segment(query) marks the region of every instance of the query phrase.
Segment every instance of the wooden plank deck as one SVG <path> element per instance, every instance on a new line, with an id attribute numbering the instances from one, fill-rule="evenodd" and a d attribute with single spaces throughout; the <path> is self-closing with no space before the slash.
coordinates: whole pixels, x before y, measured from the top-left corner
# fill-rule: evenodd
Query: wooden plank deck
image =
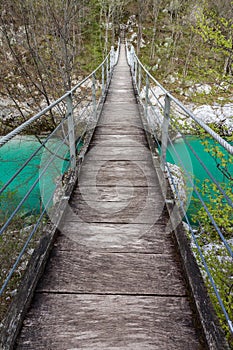
<path id="1" fill-rule="evenodd" d="M 15 348 L 20 349 L 73 350 L 77 349 L 90 350 L 126 350 L 205 349 L 195 328 L 194 319 L 173 238 L 172 233 L 166 231 L 168 216 L 142 126 L 123 47 L 122 46 L 119 62 L 115 70 L 105 105 L 89 151 L 84 161 L 78 183 L 73 193 L 61 232 L 54 246 L 43 277 L 37 287 L 33 302 L 27 314 Z"/>

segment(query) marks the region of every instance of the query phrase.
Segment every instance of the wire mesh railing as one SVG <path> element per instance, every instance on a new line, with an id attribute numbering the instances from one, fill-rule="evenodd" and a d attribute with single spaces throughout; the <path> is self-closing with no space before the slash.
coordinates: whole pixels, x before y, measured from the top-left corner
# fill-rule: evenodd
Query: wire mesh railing
<path id="1" fill-rule="evenodd" d="M 116 52 L 113 47 L 101 64 L 88 76 L 60 98 L 5 136 L 0 138 L 0 245 L 0 263 L 1 267 L 0 276 L 0 322 L 7 306 L 15 294 L 30 257 L 43 232 L 44 226 L 53 220 L 54 213 L 58 210 L 61 199 L 66 196 L 67 184 L 75 180 L 76 176 L 78 155 L 82 150 L 87 134 L 94 130 L 107 92 L 114 66 L 117 62 L 119 54 L 119 42 Z M 55 122 L 56 126 L 50 134 L 40 132 L 48 124 Z"/>
<path id="2" fill-rule="evenodd" d="M 233 334 L 233 312 L 232 308 L 233 300 L 233 266 L 232 262 L 233 254 L 233 233 L 232 229 L 233 215 L 233 179 L 232 175 L 233 165 L 233 146 L 189 110 L 160 84 L 143 65 L 135 53 L 133 46 L 126 44 L 128 61 L 141 103 L 143 107 L 148 130 L 157 144 L 157 149 L 160 156 L 162 170 L 166 173 L 172 188 L 176 202 L 190 237 L 193 251 L 198 262 L 223 328 L 229 334 Z"/>

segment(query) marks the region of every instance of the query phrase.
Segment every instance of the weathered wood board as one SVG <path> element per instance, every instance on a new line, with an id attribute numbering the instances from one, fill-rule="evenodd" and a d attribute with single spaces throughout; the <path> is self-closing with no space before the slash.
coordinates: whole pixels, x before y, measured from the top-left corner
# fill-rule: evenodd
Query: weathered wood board
<path id="1" fill-rule="evenodd" d="M 85 187 L 85 182 L 89 186 L 93 185 L 100 186 L 109 186 L 114 185 L 120 188 L 125 182 L 125 186 L 138 187 L 155 187 L 160 188 L 158 183 L 154 180 L 156 177 L 155 169 L 148 162 L 142 161 L 114 161 L 109 160 L 107 161 L 97 160 L 89 162 L 85 160 L 82 166 L 79 178 L 79 184 Z M 159 192 L 160 195 L 160 189 Z"/>
<path id="2" fill-rule="evenodd" d="M 195 334 L 192 322 L 192 317 L 187 299 L 183 298 L 148 296 L 93 295 L 49 294 L 43 293 L 37 295 L 26 320 L 18 344 L 17 350 L 73 350 L 77 349 L 86 350 L 180 350 L 198 350 L 202 349 Z"/>
<path id="3" fill-rule="evenodd" d="M 129 135 L 127 136 L 136 135 L 140 135 L 140 136 L 144 135 L 144 131 L 142 127 L 143 126 L 131 125 L 124 125 L 123 129 L 122 126 L 109 123 L 108 124 L 104 124 L 100 121 L 97 126 L 95 131 L 95 135 Z"/>
<path id="4" fill-rule="evenodd" d="M 101 146 L 105 146 L 107 147 L 111 146 L 132 147 L 137 146 L 141 144 L 147 147 L 147 144 L 144 135 L 135 134 L 131 135 L 115 135 L 117 134 L 111 135 L 95 134 L 91 143 L 91 145 L 101 144 Z"/>
<path id="5" fill-rule="evenodd" d="M 62 228 L 55 245 L 59 250 L 78 251 L 90 252 L 93 248 L 95 252 L 103 251 L 106 252 L 122 252 L 135 253 L 173 254 L 175 249 L 174 243 L 171 236 L 171 232 L 167 233 L 165 224 L 156 224 L 152 225 L 148 224 L 121 224 L 93 223 L 81 223 L 77 226 L 76 222 L 70 222 L 69 225 Z"/>
<path id="6" fill-rule="evenodd" d="M 175 257 L 171 255 L 160 254 L 120 253 L 102 253 L 78 251 L 61 251 L 54 249 L 51 256 L 49 265 L 46 271 L 42 282 L 37 289 L 40 291 L 45 291 L 65 293 L 71 293 L 118 294 L 124 294 L 147 295 L 153 294 L 162 296 L 166 295 L 175 296 L 186 296 L 186 292 L 181 272 L 175 262 Z"/>
<path id="7" fill-rule="evenodd" d="M 140 161 L 151 160 L 151 155 L 149 150 L 145 147 L 139 147 L 141 146 L 131 148 L 127 147 L 115 147 L 111 146 L 107 147 L 107 148 L 100 145 L 97 145 L 92 147 L 86 156 L 85 159 L 90 162 L 93 160 L 123 160 Z"/>

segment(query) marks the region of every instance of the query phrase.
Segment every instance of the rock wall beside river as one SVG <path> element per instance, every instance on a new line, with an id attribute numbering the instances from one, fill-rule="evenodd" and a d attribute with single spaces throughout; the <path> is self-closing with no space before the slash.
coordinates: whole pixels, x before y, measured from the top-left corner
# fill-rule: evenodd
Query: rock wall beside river
<path id="1" fill-rule="evenodd" d="M 233 129 L 233 102 L 229 102 L 223 105 L 220 103 L 215 103 L 212 105 L 206 104 L 200 105 L 196 105 L 192 103 L 185 104 L 185 107 L 193 113 L 197 117 L 205 123 L 217 128 L 218 133 L 224 136 L 228 136 L 232 135 Z M 149 92 L 149 97 L 151 104 L 148 108 L 148 122 L 153 131 L 154 130 L 157 131 L 158 137 L 161 140 L 161 135 L 160 131 L 163 118 L 164 99 L 165 95 L 163 90 L 159 86 L 151 87 L 151 90 Z M 179 135 L 179 128 L 183 133 L 190 134 L 195 134 L 197 131 L 196 125 L 191 118 L 187 116 L 185 112 L 178 106 L 173 102 L 171 104 L 171 109 L 170 114 L 177 131 L 173 130 L 173 136 L 174 138 Z M 145 86 L 140 93 L 140 97 L 144 102 L 145 98 Z"/>

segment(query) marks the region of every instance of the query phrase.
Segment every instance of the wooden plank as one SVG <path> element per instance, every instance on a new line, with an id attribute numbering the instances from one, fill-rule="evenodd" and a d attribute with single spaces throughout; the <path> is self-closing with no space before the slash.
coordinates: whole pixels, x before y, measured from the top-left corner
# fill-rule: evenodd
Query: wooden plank
<path id="1" fill-rule="evenodd" d="M 156 210 L 160 206 L 165 207 L 164 199 L 159 188 L 155 186 L 150 187 L 146 186 L 142 187 L 132 186 L 122 186 L 118 185 L 108 186 L 81 186 L 79 183 L 72 195 L 70 203 L 71 206 L 78 207 L 80 202 L 86 202 L 88 206 L 93 202 L 100 202 L 104 205 L 106 203 L 110 205 L 115 203 L 120 203 L 120 205 L 124 206 L 127 204 L 128 209 L 133 208 L 138 209 L 142 211 L 151 207 L 151 208 Z"/>
<path id="2" fill-rule="evenodd" d="M 138 125 L 142 125 L 140 118 L 138 118 L 138 113 L 137 106 L 133 105 L 132 106 L 124 103 L 120 103 L 114 104 L 115 103 L 110 103 L 104 110 L 101 116 L 100 121 L 103 122 L 103 120 L 110 118 L 115 122 L 117 122 L 117 121 L 122 123 L 128 120 L 135 123 L 138 123 Z"/>
<path id="3" fill-rule="evenodd" d="M 84 199 L 79 199 L 78 203 L 73 201 L 72 200 L 70 204 L 71 208 L 76 208 L 81 211 L 89 210 L 94 209 L 94 211 L 90 214 L 95 215 L 94 213 L 98 213 L 97 215 L 107 214 L 114 215 L 117 211 L 117 216 L 120 210 L 120 215 L 123 215 L 122 211 L 127 211 L 126 215 L 127 214 L 131 215 L 131 211 L 132 213 L 139 212 L 145 210 L 145 207 L 139 207 L 142 202 L 138 204 L 139 203 L 135 201 L 131 203 L 128 201 L 115 201 L 117 202 L 111 201 L 110 202 L 104 201 L 92 201 Z M 152 197 L 148 197 L 146 205 L 146 211 L 147 209 L 150 216 L 154 210 L 158 210 L 162 206 L 166 206 L 162 198 L 161 201 L 159 201 Z"/>
<path id="4" fill-rule="evenodd" d="M 90 186 L 90 181 L 88 186 L 83 186 L 79 185 L 73 193 L 70 203 L 71 207 L 75 207 L 78 208 L 80 203 L 82 207 L 86 204 L 91 206 L 92 204 L 95 206 L 100 205 L 99 209 L 104 208 L 110 208 L 110 212 L 112 207 L 112 213 L 116 210 L 128 208 L 129 211 L 131 207 L 132 208 L 139 209 L 142 211 L 150 208 L 156 210 L 160 206 L 164 207 L 165 205 L 164 200 L 158 187 L 146 187 L 148 186 L 143 187 L 131 186 L 133 187 L 125 186 L 116 186 L 114 185 L 106 187 L 103 183 L 103 186 Z"/>
<path id="5" fill-rule="evenodd" d="M 130 81 L 125 82 L 125 80 L 124 80 L 120 79 L 122 80 L 117 81 L 112 80 L 112 85 L 111 83 L 110 88 L 112 91 L 117 90 L 125 91 L 125 95 L 128 91 L 129 90 L 133 92 L 132 87 L 132 82 Z"/>
<path id="6" fill-rule="evenodd" d="M 85 157 L 87 161 L 98 160 L 125 160 L 138 161 L 142 160 L 143 161 L 147 160 L 150 161 L 151 159 L 151 154 L 147 148 L 145 147 L 136 147 L 132 148 L 118 147 L 107 147 L 109 148 L 98 146 L 98 145 L 91 148 Z"/>
<path id="7" fill-rule="evenodd" d="M 128 116 L 127 118 L 119 117 L 120 116 L 116 113 L 115 115 L 111 114 L 103 116 L 99 122 L 99 125 L 103 125 L 103 126 L 107 125 L 111 125 L 115 127 L 118 127 L 124 129 L 124 128 L 133 126 L 136 127 L 144 129 L 140 121 L 136 119 L 132 116 Z M 115 133 L 116 135 L 116 132 Z"/>
<path id="8" fill-rule="evenodd" d="M 78 203 L 80 198 L 87 201 L 105 202 L 123 202 L 127 201 L 128 202 L 133 199 L 142 195 L 144 197 L 148 192 L 148 188 L 147 190 L 143 187 L 139 187 L 135 188 L 135 190 L 129 187 L 112 186 L 99 186 L 95 187 L 85 186 L 77 186 L 73 192 L 73 197 L 77 196 L 77 201 Z"/>
<path id="9" fill-rule="evenodd" d="M 86 187 L 81 187 L 80 192 L 75 192 L 69 204 L 69 207 L 71 210 L 76 209 L 80 210 L 83 209 L 85 213 L 85 211 L 94 209 L 93 213 L 106 213 L 115 214 L 116 211 L 126 212 L 130 215 L 137 212 L 142 213 L 146 211 L 153 213 L 153 211 L 158 210 L 160 215 L 163 215 L 162 211 L 165 206 L 164 199 L 159 197 L 155 198 L 145 191 L 143 194 L 143 190 L 149 190 L 146 188 L 140 187 L 136 187 L 132 189 L 125 187 L 119 189 L 125 189 L 124 195 L 119 193 L 114 186 L 108 188 L 108 192 L 104 191 L 106 187 L 97 187 L 93 186 L 93 192 L 89 191 L 85 193 L 85 189 L 92 189 L 88 186 Z"/>
<path id="10" fill-rule="evenodd" d="M 175 260 L 175 256 L 162 254 L 153 254 L 121 253 L 99 253 L 92 251 L 70 251 L 53 249 L 43 277 L 36 291 L 67 293 L 122 294 L 149 295 L 153 294 L 167 296 L 183 296 L 187 294 L 181 271 L 178 264 Z"/>
<path id="11" fill-rule="evenodd" d="M 80 222 L 113 223 L 136 223 L 134 224 L 141 223 L 153 224 L 159 221 L 165 206 L 164 199 L 160 196 L 156 199 L 152 196 L 153 188 L 152 186 L 148 192 L 148 188 L 140 188 L 134 187 L 132 190 L 133 195 L 131 200 L 122 202 L 107 202 L 105 201 L 96 203 L 95 201 L 83 200 L 76 201 L 74 196 L 68 205 L 70 210 L 67 214 L 67 220 L 70 221 Z M 143 197 L 141 194 L 143 189 L 145 190 Z"/>
<path id="12" fill-rule="evenodd" d="M 117 115 L 115 116 L 109 116 L 111 117 L 105 116 L 105 117 L 101 119 L 101 125 L 107 125 L 109 124 L 117 126 L 121 126 L 123 129 L 128 126 L 134 126 L 141 127 L 142 129 L 142 125 L 140 121 L 135 119 L 132 117 L 128 117 L 128 118 L 123 120 L 123 119 L 120 120 Z"/>
<path id="13" fill-rule="evenodd" d="M 107 223 L 130 224 L 154 224 L 162 222 L 160 216 L 164 208 L 159 206 L 159 213 L 155 213 L 156 209 L 145 210 L 141 213 L 139 209 L 130 207 L 130 210 L 125 211 L 121 210 L 112 213 L 111 207 L 102 209 L 102 211 L 94 209 L 94 202 L 93 207 L 89 205 L 85 205 L 82 207 L 77 207 L 71 206 L 71 212 L 67 216 L 67 220 L 69 221 L 85 223 Z"/>
<path id="14" fill-rule="evenodd" d="M 112 89 L 109 90 L 107 97 L 107 102 L 111 103 L 112 101 L 115 105 L 123 103 L 126 104 L 127 104 L 132 107 L 137 104 L 134 92 L 131 88 L 126 89 L 128 90 L 122 89 L 122 87 L 114 85 L 116 87 L 112 86 Z"/>
<path id="15" fill-rule="evenodd" d="M 117 126 L 118 125 L 122 126 L 123 128 L 128 125 L 141 126 L 142 126 L 141 121 L 136 119 L 132 116 L 128 116 L 127 118 L 121 117 L 119 117 L 119 114 L 108 114 L 110 115 L 106 115 L 101 118 L 101 122 L 103 125 L 106 124 L 112 124 Z"/>
<path id="16" fill-rule="evenodd" d="M 102 124 L 100 119 L 99 123 L 98 121 L 98 126 L 97 126 L 95 131 L 95 135 L 116 135 L 114 134 L 123 135 L 144 135 L 144 131 L 142 126 L 134 125 L 124 125 L 124 127 L 118 126 L 110 123 L 106 124 Z"/>
<path id="17" fill-rule="evenodd" d="M 55 245 L 60 250 L 78 251 L 82 250 L 87 251 L 91 250 L 109 252 L 135 252 L 142 253 L 165 254 L 173 254 L 175 247 L 170 232 L 166 232 L 166 225 L 159 223 L 155 225 L 145 224 L 119 224 L 93 223 L 89 224 L 83 222 L 78 225 L 74 222 L 70 222 L 60 228 L 60 233 L 57 238 Z"/>
<path id="18" fill-rule="evenodd" d="M 91 144 L 95 144 L 99 143 L 103 146 L 108 146 L 112 145 L 113 146 L 132 147 L 136 145 L 141 145 L 147 146 L 147 142 L 144 135 L 117 135 L 119 134 L 111 135 L 100 135 L 95 134 L 91 143 Z"/>
<path id="19" fill-rule="evenodd" d="M 113 93 L 116 98 L 116 99 L 113 100 L 117 103 L 118 101 L 117 97 L 120 96 L 124 98 L 127 91 L 127 96 L 134 97 L 135 97 L 134 90 L 132 85 L 128 84 L 128 86 L 122 85 L 124 86 L 119 86 L 119 85 L 112 83 L 114 84 L 111 84 L 109 89 L 108 92 L 108 97 L 112 95 Z"/>
<path id="20" fill-rule="evenodd" d="M 140 175 L 145 174 L 145 176 L 149 175 L 154 177 L 154 182 L 158 182 L 159 183 L 156 171 L 151 162 L 144 161 L 142 160 L 138 162 L 136 159 L 136 161 L 128 160 L 115 160 L 111 161 L 111 160 L 106 161 L 96 160 L 98 161 L 93 160 L 91 163 L 89 162 L 84 158 L 82 165 L 81 171 L 90 172 L 94 172 L 98 171 L 102 166 L 104 171 L 108 173 L 112 172 L 112 174 L 118 173 L 120 174 L 124 173 L 127 177 L 127 174 L 131 174 L 131 176 L 136 176 L 134 177 L 142 176 Z"/>
<path id="21" fill-rule="evenodd" d="M 109 110 L 115 111 L 113 110 L 118 106 L 123 108 L 127 111 L 133 111 L 137 112 L 137 105 L 136 100 L 134 96 L 130 96 L 130 101 L 123 99 L 120 101 L 119 101 L 116 99 L 110 99 L 110 95 L 108 95 L 106 101 L 105 100 L 105 105 L 104 112 L 105 112 Z M 124 94 L 127 96 L 127 93 Z M 114 95 L 113 93 L 112 95 Z"/>
<path id="22" fill-rule="evenodd" d="M 134 296 L 66 295 L 37 294 L 33 305 L 24 323 L 24 327 L 18 342 L 17 350 L 43 350 L 47 349 L 52 350 L 126 350 L 199 350 L 203 349 L 193 327 L 188 301 L 184 298 L 162 297 L 151 296 L 147 297 Z"/>
<path id="23" fill-rule="evenodd" d="M 85 160 L 80 171 L 79 182 L 80 186 L 110 186 L 117 185 L 117 187 L 123 186 L 138 187 L 155 187 L 160 188 L 159 185 L 156 173 L 154 168 L 152 168 L 148 162 L 140 161 L 141 162 L 133 161 L 96 161 L 96 160 L 89 162 Z"/>

